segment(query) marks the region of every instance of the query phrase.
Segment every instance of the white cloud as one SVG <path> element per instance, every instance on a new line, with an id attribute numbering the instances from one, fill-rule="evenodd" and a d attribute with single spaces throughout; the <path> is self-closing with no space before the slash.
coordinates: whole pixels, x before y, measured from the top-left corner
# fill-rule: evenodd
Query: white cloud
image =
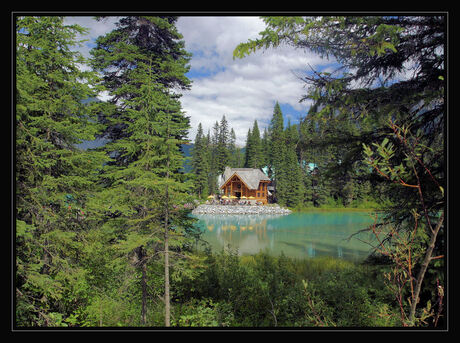
<path id="1" fill-rule="evenodd" d="M 199 69 L 206 71 L 214 71 L 216 67 L 227 65 L 232 62 L 232 53 L 236 45 L 250 38 L 255 38 L 259 32 L 263 30 L 265 26 L 263 22 L 257 17 L 229 17 L 225 16 L 213 17 L 184 16 L 179 18 L 176 26 L 183 35 L 185 41 L 186 49 L 194 53 L 194 56 L 191 62 L 192 68 Z"/>
<path id="2" fill-rule="evenodd" d="M 235 130 L 238 144 L 244 145 L 248 129 L 257 119 L 262 132 L 272 118 L 274 103 L 288 104 L 297 111 L 306 113 L 309 103 L 298 103 L 305 90 L 302 83 L 293 72 L 307 69 L 309 64 L 313 66 L 327 63 L 318 57 L 287 46 L 256 52 L 241 60 L 233 60 L 233 50 L 238 44 L 257 37 L 259 32 L 265 29 L 265 24 L 258 17 L 181 17 L 176 25 L 184 37 L 186 48 L 194 54 L 191 64 L 192 90 L 183 93 L 182 102 L 183 108 L 191 118 L 192 128 L 189 137 L 193 140 L 196 134 L 197 125 L 201 122 L 205 132 L 213 126 L 216 120 L 220 120 L 224 113 L 230 126 Z M 211 74 L 207 77 L 192 78 L 195 72 Z M 297 118 L 299 113 L 283 113 L 287 117 Z"/>
<path id="3" fill-rule="evenodd" d="M 243 145 L 249 128 L 253 125 L 254 120 L 258 120 L 259 126 L 262 132 L 271 119 L 275 102 L 291 105 L 292 113 L 282 112 L 286 117 L 297 118 L 300 111 L 304 116 L 309 107 L 308 103 L 299 104 L 299 100 L 305 92 L 304 85 L 293 73 L 308 70 L 308 63 L 312 66 L 330 63 L 320 59 L 316 56 L 287 46 L 256 52 L 243 59 L 233 60 L 233 50 L 240 43 L 257 38 L 259 33 L 265 29 L 265 24 L 257 17 L 229 17 L 225 16 L 211 17 L 181 16 L 176 25 L 185 42 L 185 49 L 193 53 L 189 76 L 193 82 L 191 90 L 183 92 L 182 100 L 182 108 L 191 119 L 190 139 L 194 140 L 198 123 L 202 123 L 205 133 L 225 114 L 230 126 L 235 130 L 238 144 Z M 76 23 L 89 29 L 89 35 L 80 38 L 90 39 L 83 47 L 78 48 L 85 57 L 89 57 L 89 52 L 97 37 L 106 33 L 114 28 L 118 17 L 110 17 L 98 22 L 92 17 L 66 17 L 66 24 Z M 107 95 L 101 94 L 101 98 L 106 99 Z"/>
<path id="4" fill-rule="evenodd" d="M 87 16 L 77 16 L 73 17 L 65 17 L 64 22 L 66 25 L 70 25 L 77 24 L 87 29 L 89 34 L 85 35 L 79 35 L 76 40 L 88 40 L 84 42 L 82 47 L 74 47 L 79 50 L 85 58 L 89 58 L 90 56 L 89 52 L 94 45 L 96 38 L 109 32 L 115 27 L 115 22 L 118 22 L 118 17 L 106 17 L 99 21 L 95 20 L 95 17 Z"/>

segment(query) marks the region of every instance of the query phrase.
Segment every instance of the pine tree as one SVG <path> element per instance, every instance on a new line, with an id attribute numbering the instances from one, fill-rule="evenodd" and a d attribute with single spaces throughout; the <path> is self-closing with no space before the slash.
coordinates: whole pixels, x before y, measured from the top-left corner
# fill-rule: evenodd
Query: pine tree
<path id="1" fill-rule="evenodd" d="M 223 114 L 220 124 L 218 133 L 217 144 L 216 151 L 217 149 L 217 162 L 216 160 L 218 174 L 222 174 L 225 168 L 225 167 L 229 165 L 230 154 L 229 149 L 229 135 L 228 122 Z"/>
<path id="2" fill-rule="evenodd" d="M 283 177 L 284 170 L 283 166 L 285 157 L 286 147 L 283 119 L 283 115 L 278 102 L 276 102 L 269 129 L 270 131 L 270 153 L 269 155 L 270 171 L 269 171 L 275 187 L 275 193 L 274 195 L 275 199 L 279 199 L 279 193 L 281 193 L 283 198 L 284 187 L 285 183 Z"/>
<path id="3" fill-rule="evenodd" d="M 264 132 L 261 141 L 261 152 L 262 156 L 261 161 L 261 165 L 264 167 L 269 165 L 269 153 L 270 149 L 269 144 L 269 138 L 267 129 L 265 127 Z"/>
<path id="4" fill-rule="evenodd" d="M 248 132 L 248 136 L 246 146 L 246 161 L 245 166 L 249 168 L 258 168 L 262 167 L 262 148 L 260 136 L 260 132 L 258 127 L 257 120 L 255 120 L 252 130 Z"/>
<path id="5" fill-rule="evenodd" d="M 252 135 L 251 130 L 249 127 L 246 140 L 245 153 L 244 159 L 245 159 L 244 167 L 247 168 L 249 167 L 250 158 L 251 158 L 253 152 L 252 145 Z"/>
<path id="6" fill-rule="evenodd" d="M 316 137 L 315 124 L 311 119 L 310 113 L 300 124 L 300 134 L 299 145 L 301 158 L 300 160 L 303 171 L 303 178 L 305 189 L 305 197 L 304 202 L 308 207 L 313 205 L 318 206 L 317 195 L 318 183 L 317 179 L 318 175 L 318 169 L 317 167 L 318 161 L 315 154 L 314 139 Z"/>
<path id="7" fill-rule="evenodd" d="M 107 127 L 105 131 L 106 137 L 115 140 L 125 137 L 129 134 L 126 130 L 125 122 L 130 120 L 125 110 L 129 101 L 136 97 L 139 90 L 139 85 L 132 82 L 132 74 L 136 74 L 139 62 L 147 65 L 152 78 L 157 82 L 169 89 L 185 90 L 190 88 L 190 80 L 184 75 L 189 69 L 190 54 L 185 51 L 182 37 L 175 26 L 178 17 L 163 17 L 129 16 L 121 18 L 116 24 L 116 28 L 109 33 L 98 38 L 96 42 L 96 48 L 91 50 L 92 57 L 92 65 L 94 69 L 103 73 L 104 85 L 113 97 L 109 101 L 114 105 L 113 112 L 102 116 Z M 184 116 L 174 115 L 173 120 L 187 125 L 188 119 Z M 172 97 L 180 97 L 179 94 L 171 94 Z M 122 159 L 117 159 L 117 163 L 123 163 Z"/>
<path id="8" fill-rule="evenodd" d="M 290 120 L 285 132 L 286 138 L 286 152 L 284 164 L 283 180 L 284 186 L 280 195 L 280 201 L 290 207 L 295 207 L 302 204 L 304 199 L 305 190 L 302 176 L 302 172 L 296 151 L 296 148 L 299 141 L 299 136 L 297 128 L 297 125 L 290 125 Z"/>
<path id="9" fill-rule="evenodd" d="M 209 143 L 209 153 L 210 167 L 208 180 L 209 190 L 210 194 L 214 194 L 218 192 L 217 177 L 219 174 L 218 166 L 219 162 L 218 155 L 218 151 L 217 146 L 218 148 L 219 132 L 220 130 L 218 121 L 216 121 L 213 127 L 212 135 L 208 131 Z"/>
<path id="10" fill-rule="evenodd" d="M 132 263 L 141 273 L 141 324 L 146 324 L 147 286 L 147 264 L 159 259 L 158 251 L 163 251 L 164 273 L 165 324 L 169 327 L 169 250 L 182 246 L 190 220 L 186 216 L 188 212 L 183 207 L 191 198 L 187 195 L 192 184 L 186 182 L 181 170 L 183 162 L 180 146 L 185 140 L 189 126 L 189 119 L 182 113 L 178 95 L 170 90 L 175 87 L 186 89 L 190 84 L 184 74 L 188 69 L 189 55 L 185 52 L 181 38 L 174 25 L 176 17 L 127 17 L 120 19 L 115 30 L 98 39 L 96 48 L 92 51 L 95 67 L 104 74 L 104 83 L 112 95 L 113 112 L 107 115 L 111 130 L 107 131 L 113 140 L 105 149 L 116 159 L 116 163 L 106 166 L 104 176 L 107 187 L 100 195 L 98 201 L 106 204 L 112 218 L 105 223 L 105 229 L 115 231 L 117 251 L 124 253 L 119 257 L 126 262 L 125 255 L 130 256 Z"/>
<path id="11" fill-rule="evenodd" d="M 209 165 L 207 147 L 206 137 L 203 135 L 203 131 L 201 123 L 199 123 L 196 136 L 195 141 L 194 147 L 192 153 L 192 171 L 195 176 L 195 191 L 199 197 L 205 198 L 204 197 L 208 196 L 208 183 Z"/>
<path id="12" fill-rule="evenodd" d="M 233 128 L 232 127 L 230 132 L 229 147 L 229 151 L 230 157 L 229 162 L 229 166 L 234 168 L 239 167 L 239 156 L 238 154 L 239 152 L 236 146 L 236 136 L 235 132 Z"/>
<path id="13" fill-rule="evenodd" d="M 16 322 L 18 326 L 51 326 L 58 325 L 75 310 L 86 303 L 89 290 L 86 268 L 82 262 L 85 258 L 85 236 L 89 234 L 87 201 L 95 187 L 98 171 L 106 158 L 100 153 L 81 150 L 75 147 L 84 140 L 93 140 L 100 127 L 95 122 L 99 104 L 83 101 L 96 95 L 97 75 L 93 72 L 80 70 L 78 65 L 86 63 L 81 55 L 69 49 L 77 43 L 76 36 L 87 32 L 78 25 L 65 26 L 62 17 L 43 17 L 22 16 L 16 18 L 16 214 L 16 240 Z"/>

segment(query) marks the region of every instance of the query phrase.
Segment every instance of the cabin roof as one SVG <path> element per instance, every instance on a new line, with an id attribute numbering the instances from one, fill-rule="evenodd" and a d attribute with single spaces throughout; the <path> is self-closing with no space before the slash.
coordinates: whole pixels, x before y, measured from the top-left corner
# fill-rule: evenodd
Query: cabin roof
<path id="1" fill-rule="evenodd" d="M 254 190 L 258 188 L 260 181 L 271 181 L 260 169 L 246 168 L 234 168 L 226 167 L 223 174 L 222 182 L 218 187 L 222 188 L 232 176 L 236 174 L 246 185 L 250 189 Z"/>

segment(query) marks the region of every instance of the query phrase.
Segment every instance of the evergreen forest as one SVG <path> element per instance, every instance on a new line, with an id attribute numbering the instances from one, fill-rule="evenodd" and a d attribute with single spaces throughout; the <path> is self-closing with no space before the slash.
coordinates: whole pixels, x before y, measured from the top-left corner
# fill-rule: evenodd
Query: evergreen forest
<path id="1" fill-rule="evenodd" d="M 193 56 L 187 50 L 175 16 L 120 16 L 113 30 L 98 37 L 88 59 L 72 49 L 88 31 L 82 26 L 65 24 L 64 17 L 16 15 L 13 21 L 15 26 L 14 79 L 14 191 L 12 320 L 14 329 L 37 327 L 97 328 L 110 327 L 304 328 L 317 327 L 424 327 L 444 330 L 447 326 L 447 224 L 446 121 L 447 116 L 446 15 L 388 16 L 262 17 L 266 29 L 256 38 L 235 46 L 233 59 L 244 59 L 257 51 L 274 50 L 286 45 L 336 59 L 338 66 L 334 71 L 307 70 L 301 77 L 306 92 L 301 100 L 314 104 L 297 123 L 286 122 L 277 98 L 267 128 L 256 120 L 248 130 L 245 146 L 237 146 L 235 132 L 224 113 L 207 133 L 200 122 L 193 142 L 189 141 L 190 119 L 181 106 L 181 93 L 194 87 L 187 76 Z M 273 182 L 273 202 L 297 211 L 358 208 L 379 212 L 379 221 L 364 229 L 374 235 L 377 243 L 368 258 L 360 264 L 332 258 L 296 259 L 262 253 L 241 257 L 237 251 L 215 252 L 206 247 L 191 211 L 210 195 L 218 193 L 217 177 L 228 167 L 261 168 Z M 102 139 L 106 144 L 93 148 L 82 148 L 82 143 Z M 103 90 L 111 96 L 108 101 L 93 101 Z M 193 144 L 188 162 L 183 147 Z M 397 75 L 407 71 L 410 76 L 402 79 Z"/>

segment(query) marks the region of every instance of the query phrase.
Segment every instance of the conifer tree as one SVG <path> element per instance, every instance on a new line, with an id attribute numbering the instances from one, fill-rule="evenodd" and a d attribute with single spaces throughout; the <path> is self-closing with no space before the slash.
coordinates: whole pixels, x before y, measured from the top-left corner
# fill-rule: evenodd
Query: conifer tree
<path id="1" fill-rule="evenodd" d="M 301 100 L 313 100 L 312 113 L 316 113 L 318 121 L 327 121 L 333 113 L 341 124 L 330 128 L 334 130 L 331 141 L 322 140 L 321 145 L 347 145 L 347 163 L 341 165 L 340 169 L 353 168 L 363 162 L 363 146 L 382 141 L 393 132 L 388 122 L 405 126 L 410 124 L 411 129 L 420 131 L 426 141 L 427 152 L 423 163 L 443 188 L 445 177 L 443 147 L 445 108 L 444 96 L 446 81 L 445 51 L 446 15 L 426 16 L 338 16 L 308 17 L 265 17 L 266 28 L 257 39 L 240 44 L 234 51 L 234 57 L 241 58 L 258 50 L 288 44 L 300 49 L 313 51 L 323 57 L 334 56 L 340 65 L 333 73 L 315 71 L 304 78 L 309 91 Z M 412 208 L 421 208 L 417 194 L 409 194 L 405 188 L 394 189 L 390 186 L 386 194 L 396 204 L 391 210 L 391 217 L 399 227 L 407 220 L 413 220 L 412 212 L 405 210 L 409 197 Z M 442 208 L 445 202 L 435 192 L 430 202 L 434 213 Z M 407 70 L 409 61 L 414 72 L 401 75 L 401 70 Z M 402 148 L 397 158 L 404 161 L 405 153 Z M 375 184 L 376 175 L 368 175 Z M 418 170 L 417 175 L 424 175 L 424 171 Z M 327 171 L 319 168 L 319 172 L 323 174 Z"/>
<path id="2" fill-rule="evenodd" d="M 210 166 L 209 176 L 208 180 L 209 188 L 209 193 L 213 194 L 217 193 L 218 189 L 217 184 L 217 177 L 219 174 L 219 169 L 218 149 L 219 133 L 220 129 L 218 120 L 216 121 L 212 129 L 212 136 L 210 132 L 208 133 L 209 141 Z"/>
<path id="3" fill-rule="evenodd" d="M 290 125 L 290 120 L 285 131 L 286 139 L 286 151 L 284 163 L 283 178 L 281 182 L 283 183 L 282 192 L 279 196 L 280 197 L 280 201 L 290 207 L 295 207 L 303 203 L 305 190 L 302 176 L 302 172 L 296 152 L 296 147 L 299 141 L 299 135 L 297 129 L 297 125 Z"/>
<path id="4" fill-rule="evenodd" d="M 252 151 L 252 137 L 251 128 L 249 128 L 248 131 L 246 140 L 245 153 L 245 160 L 244 167 L 248 168 L 250 159 L 253 152 Z"/>
<path id="5" fill-rule="evenodd" d="M 274 110 L 269 129 L 270 131 L 270 152 L 269 156 L 270 168 L 270 175 L 273 181 L 275 188 L 275 199 L 279 198 L 278 197 L 278 192 L 284 193 L 283 186 L 284 188 L 283 177 L 284 168 L 283 168 L 286 145 L 285 140 L 283 119 L 283 115 L 280 107 L 278 102 L 275 103 Z"/>
<path id="6" fill-rule="evenodd" d="M 240 152 L 238 148 L 236 146 L 236 136 L 235 132 L 233 128 L 231 128 L 230 135 L 229 144 L 229 148 L 230 160 L 229 165 L 234 168 L 241 167 L 240 164 Z"/>
<path id="7" fill-rule="evenodd" d="M 120 19 L 115 30 L 98 39 L 96 48 L 92 51 L 95 67 L 104 74 L 104 83 L 112 95 L 113 112 L 107 115 L 111 130 L 107 131 L 113 140 L 105 149 L 116 159 L 116 163 L 106 167 L 104 176 L 107 187 L 97 200 L 106 204 L 113 218 L 105 223 L 106 229 L 114 231 L 117 243 L 117 250 L 125 254 L 119 257 L 130 256 L 132 263 L 141 273 L 141 324 L 146 324 L 147 286 L 147 264 L 159 258 L 158 252 L 162 250 L 164 258 L 164 281 L 165 325 L 169 326 L 170 307 L 169 300 L 169 249 L 178 249 L 183 243 L 184 233 L 188 228 L 187 212 L 183 206 L 191 200 L 187 194 L 191 186 L 180 172 L 184 160 L 179 147 L 184 143 L 189 126 L 189 119 L 182 113 L 178 94 L 171 91 L 173 87 L 186 89 L 190 83 L 184 74 L 188 69 L 189 55 L 185 52 L 181 38 L 174 25 L 176 17 L 128 17 Z"/>
<path id="8" fill-rule="evenodd" d="M 194 147 L 192 153 L 192 171 L 195 176 L 195 191 L 199 197 L 205 198 L 204 197 L 208 196 L 208 183 L 209 165 L 207 147 L 206 137 L 203 135 L 203 131 L 201 123 L 199 123 L 196 136 L 195 141 Z"/>
<path id="9" fill-rule="evenodd" d="M 18 326 L 57 326 L 80 306 L 84 306 L 90 289 L 85 266 L 85 236 L 89 234 L 87 201 L 95 187 L 98 170 L 106 159 L 103 154 L 78 149 L 77 145 L 84 140 L 93 140 L 100 127 L 95 122 L 99 104 L 84 102 L 89 98 L 97 96 L 96 76 L 94 72 L 80 70 L 77 64 L 86 64 L 80 53 L 72 52 L 69 48 L 77 43 L 76 36 L 87 31 L 78 25 L 65 26 L 63 17 L 45 17 L 22 16 L 16 18 L 16 223 L 16 267 L 16 320 Z"/>
<path id="10" fill-rule="evenodd" d="M 310 113 L 300 124 L 300 135 L 299 144 L 301 155 L 301 166 L 303 170 L 303 179 L 305 187 L 305 196 L 304 203 L 308 206 L 319 206 L 318 197 L 318 169 L 317 167 L 318 161 L 316 157 L 314 146 L 314 138 L 316 137 L 315 124 L 311 119 Z"/>
<path id="11" fill-rule="evenodd" d="M 330 172 L 331 176 L 335 174 L 334 167 L 339 166 L 346 187 L 347 175 L 342 170 L 362 167 L 364 154 L 368 157 L 367 163 L 375 169 L 372 174 L 368 172 L 369 180 L 377 181 L 383 188 L 384 194 L 394 203 L 385 212 L 385 222 L 395 227 L 395 233 L 382 238 L 386 246 L 390 246 L 401 237 L 407 237 L 414 227 L 424 234 L 431 237 L 429 244 L 412 239 L 405 247 L 428 251 L 418 273 L 416 288 L 410 275 L 410 289 L 412 296 L 405 305 L 401 295 L 408 289 L 399 290 L 401 313 L 407 325 L 416 325 L 416 308 L 423 303 L 428 304 L 422 313 L 427 313 L 435 300 L 433 296 L 424 301 L 418 298 L 420 287 L 434 248 L 438 249 L 438 256 L 445 256 L 444 239 L 437 238 L 438 232 L 443 232 L 444 222 L 445 199 L 444 188 L 446 184 L 444 137 L 446 110 L 445 94 L 446 80 L 446 35 L 447 15 L 396 16 L 334 16 L 312 17 L 267 17 L 263 19 L 267 25 L 260 38 L 239 45 L 234 52 L 235 57 L 242 57 L 260 49 L 286 44 L 318 53 L 322 58 L 333 56 L 340 65 L 333 73 L 314 71 L 303 79 L 308 84 L 308 93 L 301 100 L 312 99 L 318 119 L 327 121 L 332 113 L 342 122 L 333 128 L 335 132 L 320 143 L 326 145 L 347 144 L 346 155 L 338 157 L 330 170 L 320 168 L 320 173 Z M 411 159 L 417 147 L 423 147 L 415 159 L 417 163 Z M 400 265 L 395 267 L 403 276 L 407 272 Z M 409 316 L 404 318 L 404 307 L 410 308 Z M 406 174 L 405 163 L 409 161 L 411 171 Z M 409 270 L 416 266 L 409 256 Z M 426 289 L 425 294 L 437 294 L 433 289 Z M 412 73 L 400 74 L 410 68 Z M 427 323 L 421 317 L 417 323 Z M 353 193 L 348 186 L 347 194 Z M 438 290 L 443 287 L 438 283 Z"/>
<path id="12" fill-rule="evenodd" d="M 269 162 L 269 153 L 270 149 L 269 144 L 269 138 L 267 128 L 265 128 L 263 134 L 261 141 L 261 146 L 262 156 L 261 163 L 263 167 L 268 166 Z"/>
<path id="13" fill-rule="evenodd" d="M 249 130 L 246 147 L 246 167 L 251 168 L 260 168 L 262 165 L 262 149 L 260 136 L 260 132 L 258 127 L 257 120 L 255 120 L 253 125 L 252 132 Z"/>
<path id="14" fill-rule="evenodd" d="M 217 154 L 217 162 L 216 160 L 218 174 L 222 174 L 225 168 L 225 167 L 229 165 L 230 154 L 229 149 L 229 134 L 228 123 L 224 115 L 223 115 L 219 125 L 217 143 L 217 148 L 216 146 Z"/>

